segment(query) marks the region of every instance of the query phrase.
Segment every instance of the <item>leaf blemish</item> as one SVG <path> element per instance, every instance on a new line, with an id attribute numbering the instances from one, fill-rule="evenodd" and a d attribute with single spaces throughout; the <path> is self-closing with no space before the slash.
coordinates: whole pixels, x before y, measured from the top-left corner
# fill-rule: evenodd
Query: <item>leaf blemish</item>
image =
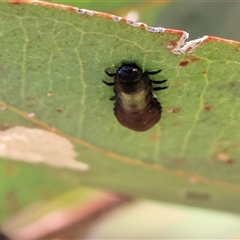
<path id="1" fill-rule="evenodd" d="M 85 171 L 89 169 L 88 165 L 82 162 L 74 160 L 77 155 L 71 142 L 67 139 L 54 133 L 45 130 L 39 129 L 34 129 L 22 127 L 16 126 L 18 127 L 9 128 L 8 130 L 0 132 L 0 156 L 17 161 L 21 161 L 33 163 L 44 163 L 51 166 L 59 167 L 72 168 L 70 169 Z"/>
<path id="2" fill-rule="evenodd" d="M 149 140 L 158 140 L 159 138 L 160 137 L 156 134 L 154 135 L 149 136 Z"/>
<path id="3" fill-rule="evenodd" d="M 204 106 L 204 108 L 203 109 L 208 112 L 209 111 L 211 111 L 212 107 L 213 106 Z"/>
<path id="4" fill-rule="evenodd" d="M 191 63 L 192 63 L 196 61 L 200 59 L 196 58 L 192 58 L 190 59 L 189 59 L 185 61 L 180 62 L 178 66 L 179 68 L 184 67 L 190 64 Z"/>
<path id="5" fill-rule="evenodd" d="M 4 106 L 0 106 L 0 110 L 3 111 L 7 108 Z"/>
<path id="6" fill-rule="evenodd" d="M 168 108 L 167 111 L 169 113 L 179 113 L 180 112 L 180 108 Z"/>
<path id="7" fill-rule="evenodd" d="M 28 113 L 28 117 L 33 118 L 35 115 L 35 113 Z"/>
<path id="8" fill-rule="evenodd" d="M 230 164 L 234 163 L 233 162 L 233 160 L 229 157 L 227 153 L 220 153 L 216 155 L 217 162 L 218 161 L 219 161 L 223 163 Z"/>
<path id="9" fill-rule="evenodd" d="M 51 97 L 54 96 L 54 93 L 50 92 L 46 94 L 47 97 Z"/>

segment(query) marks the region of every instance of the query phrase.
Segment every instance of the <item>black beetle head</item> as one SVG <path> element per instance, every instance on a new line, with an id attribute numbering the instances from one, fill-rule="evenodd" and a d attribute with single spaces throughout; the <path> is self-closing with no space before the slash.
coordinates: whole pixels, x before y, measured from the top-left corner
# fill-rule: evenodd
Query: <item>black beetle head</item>
<path id="1" fill-rule="evenodd" d="M 142 69 L 139 67 L 134 63 L 132 64 L 122 64 L 122 66 L 117 70 L 117 74 L 116 76 L 120 81 L 127 82 L 135 82 L 139 81 L 142 77 Z"/>

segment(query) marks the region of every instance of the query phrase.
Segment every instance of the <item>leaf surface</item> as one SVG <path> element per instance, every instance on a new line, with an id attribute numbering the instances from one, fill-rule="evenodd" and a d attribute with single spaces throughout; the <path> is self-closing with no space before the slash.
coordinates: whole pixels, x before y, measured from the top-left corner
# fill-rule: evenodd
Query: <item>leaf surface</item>
<path id="1" fill-rule="evenodd" d="M 0 3 L 0 29 L 1 37 L 0 60 L 0 103 L 2 111 L 0 113 L 0 125 L 3 132 L 18 126 L 49 131 L 68 140 L 76 152 L 76 160 L 88 165 L 88 170 L 69 170 L 12 161 L 9 155 L 3 154 L 4 140 L 1 138 L 1 184 L 2 220 L 13 212 L 7 210 L 15 206 L 16 211 L 26 204 L 47 197 L 39 193 L 45 188 L 56 189 L 47 196 L 50 197 L 82 184 L 86 186 L 106 188 L 121 193 L 190 205 L 235 212 L 239 213 L 240 187 L 239 168 L 239 145 L 240 139 L 239 128 L 240 64 L 239 43 L 211 37 L 206 38 L 194 52 L 177 55 L 170 51 L 169 46 L 176 46 L 183 35 L 182 31 L 168 29 L 162 33 L 146 31 L 144 27 L 134 27 L 122 21 L 114 21 L 107 16 L 82 14 L 62 9 L 31 5 Z M 148 131 L 139 133 L 123 127 L 116 120 L 113 113 L 113 102 L 108 100 L 114 94 L 112 89 L 103 84 L 101 80 L 112 81 L 103 73 L 106 68 L 116 72 L 115 66 L 120 66 L 123 61 L 134 61 L 146 71 L 162 69 L 161 73 L 151 78 L 155 80 L 167 79 L 168 89 L 155 93 L 163 108 L 162 118 L 159 123 Z M 13 193 L 17 200 L 13 203 L 8 201 L 8 193 Z M 59 151 L 63 151 L 64 147 L 59 147 Z M 48 165 L 53 161 L 49 157 Z M 21 160 L 19 155 L 15 160 Z"/>

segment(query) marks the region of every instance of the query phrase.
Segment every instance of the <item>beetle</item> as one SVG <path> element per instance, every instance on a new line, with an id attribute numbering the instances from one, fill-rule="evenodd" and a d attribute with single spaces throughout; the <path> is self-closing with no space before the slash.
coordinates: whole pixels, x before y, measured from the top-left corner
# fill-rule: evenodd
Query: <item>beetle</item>
<path id="1" fill-rule="evenodd" d="M 125 127 L 138 132 L 145 131 L 149 129 L 157 123 L 161 119 L 162 108 L 160 103 L 152 92 L 162 90 L 168 88 L 168 86 L 162 86 L 153 87 L 152 83 L 156 84 L 160 84 L 165 83 L 168 79 L 160 80 L 151 80 L 149 75 L 155 75 L 162 71 L 161 69 L 156 71 L 149 71 L 143 72 L 141 68 L 135 63 L 122 63 L 122 65 L 117 69 L 115 73 L 110 73 L 105 68 L 105 73 L 110 77 L 114 77 L 114 82 L 108 82 L 103 80 L 103 83 L 108 86 L 112 86 L 115 94 L 110 100 L 115 100 L 114 109 L 114 113 L 119 123 Z"/>

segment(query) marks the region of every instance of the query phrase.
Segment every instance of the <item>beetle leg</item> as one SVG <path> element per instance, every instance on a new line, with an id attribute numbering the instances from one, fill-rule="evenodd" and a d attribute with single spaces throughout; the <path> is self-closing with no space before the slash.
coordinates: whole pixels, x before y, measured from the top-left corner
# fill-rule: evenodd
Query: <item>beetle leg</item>
<path id="1" fill-rule="evenodd" d="M 113 96 L 108 100 L 113 101 L 115 100 L 115 96 Z"/>
<path id="2" fill-rule="evenodd" d="M 148 72 L 149 71 L 145 72 L 149 75 L 155 75 L 162 71 L 161 68 L 160 70 Z"/>
<path id="3" fill-rule="evenodd" d="M 106 69 L 104 70 L 106 74 L 110 77 L 115 77 L 116 75 L 116 73 L 109 73 Z"/>
<path id="4" fill-rule="evenodd" d="M 108 86 L 114 86 L 114 82 L 108 82 L 103 80 L 102 82 Z"/>
<path id="5" fill-rule="evenodd" d="M 165 86 L 163 87 L 157 87 L 153 88 L 154 91 L 158 91 L 161 90 L 169 88 L 167 87 L 169 86 Z"/>
<path id="6" fill-rule="evenodd" d="M 163 80 L 151 80 L 151 82 L 157 84 L 161 84 L 167 81 L 167 79 Z"/>

